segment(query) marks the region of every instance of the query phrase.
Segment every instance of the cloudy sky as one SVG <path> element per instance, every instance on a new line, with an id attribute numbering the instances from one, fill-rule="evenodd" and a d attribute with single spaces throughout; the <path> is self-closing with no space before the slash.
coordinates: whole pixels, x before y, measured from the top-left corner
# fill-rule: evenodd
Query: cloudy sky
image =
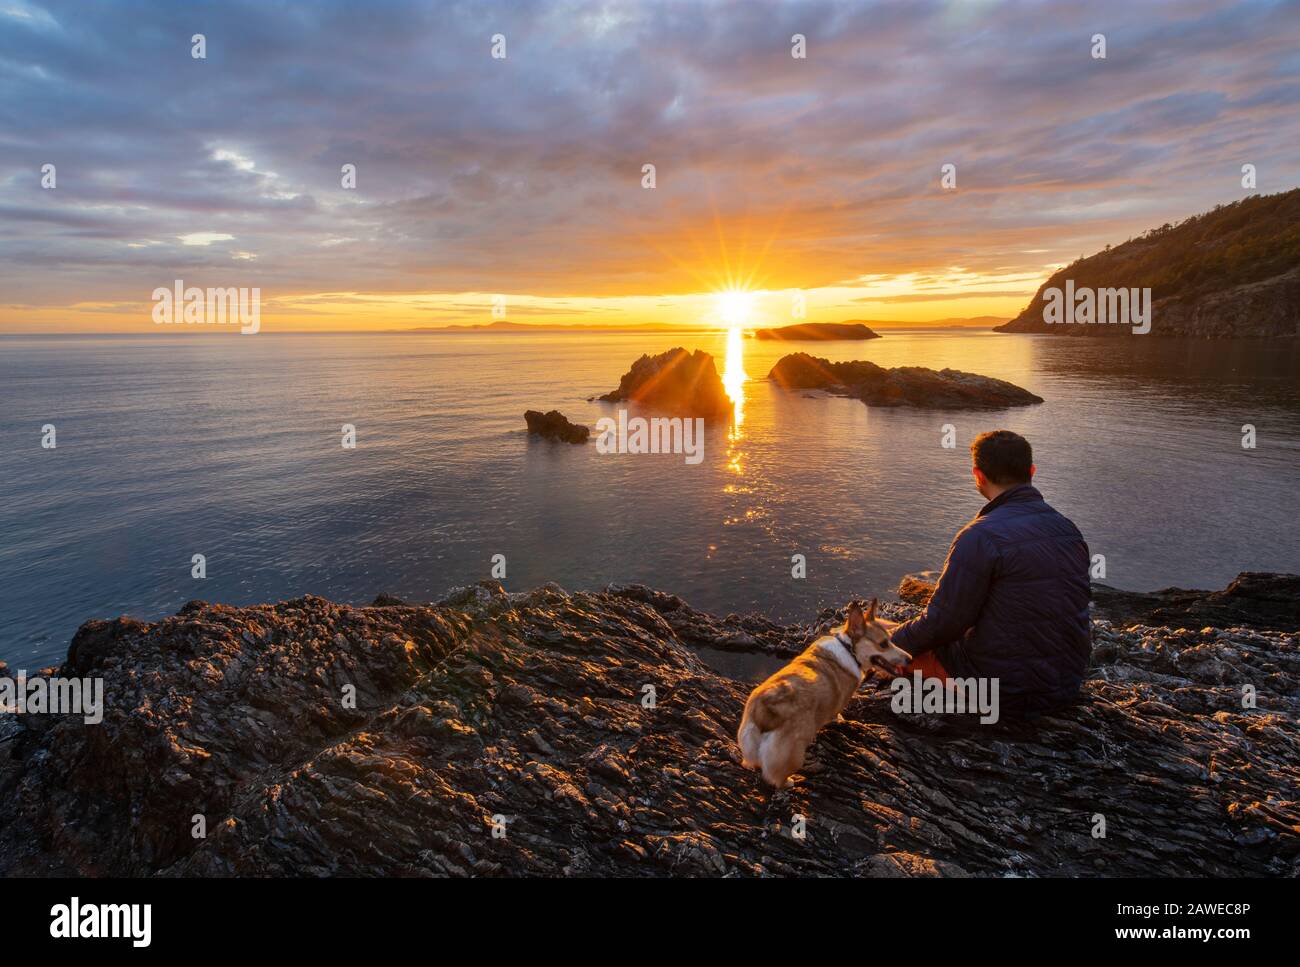
<path id="1" fill-rule="evenodd" d="M 0 329 L 150 329 L 150 292 L 179 278 L 188 285 L 261 287 L 264 329 L 396 327 L 489 321 L 492 295 L 503 294 L 513 321 L 618 324 L 708 321 L 713 292 L 734 284 L 765 291 L 758 322 L 786 322 L 794 288 L 806 292 L 809 319 L 908 319 L 1015 314 L 1053 267 L 1149 228 L 1242 197 L 1241 165 L 1255 164 L 1265 194 L 1300 185 L 1300 3 L 930 3 L 744 2 L 346 3 L 0 0 Z M 940 187 L 942 165 L 956 165 L 956 190 Z M 342 165 L 356 165 L 356 189 L 341 187 Z M 806 36 L 806 58 L 791 57 L 791 35 Z M 206 59 L 191 57 L 193 34 L 206 36 Z M 1091 57 L 1095 33 L 1106 35 L 1106 59 Z M 492 58 L 492 35 L 505 36 L 506 58 Z M 656 165 L 656 187 L 641 187 L 645 163 Z M 55 164 L 56 188 L 40 185 L 45 164 Z"/>

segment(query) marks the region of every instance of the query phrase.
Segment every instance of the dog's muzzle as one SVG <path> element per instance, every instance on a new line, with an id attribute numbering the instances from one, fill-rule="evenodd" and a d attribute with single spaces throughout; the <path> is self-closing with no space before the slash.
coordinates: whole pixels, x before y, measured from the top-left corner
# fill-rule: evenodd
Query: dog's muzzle
<path id="1" fill-rule="evenodd" d="M 904 673 L 907 663 L 899 663 L 891 661 L 882 656 L 872 656 L 871 661 L 874 666 L 892 675 L 900 675 Z"/>

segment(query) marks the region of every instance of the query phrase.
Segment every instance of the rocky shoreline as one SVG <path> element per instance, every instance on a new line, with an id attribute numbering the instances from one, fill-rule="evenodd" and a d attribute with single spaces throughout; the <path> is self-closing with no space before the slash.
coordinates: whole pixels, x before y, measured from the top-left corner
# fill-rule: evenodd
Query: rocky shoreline
<path id="1" fill-rule="evenodd" d="M 673 595 L 634 585 L 571 594 L 553 585 L 514 595 L 487 581 L 421 607 L 383 596 L 366 608 L 310 597 L 244 609 L 192 601 L 171 619 L 88 621 L 74 637 L 61 673 L 104 679 L 106 707 L 103 724 L 89 727 L 73 716 L 0 716 L 0 875 L 403 875 L 1293 876 L 1300 872 L 1300 635 L 1248 628 L 1156 627 L 1097 619 L 1091 672 L 1076 707 L 1035 722 L 977 726 L 959 716 L 894 714 L 883 679 L 865 684 L 840 721 L 824 729 L 793 789 L 772 795 L 734 761 L 733 735 L 750 684 L 720 674 L 701 657 L 711 651 L 790 656 L 838 615 L 826 610 L 810 626 L 780 625 L 757 616 L 710 617 Z M 1255 689 L 1257 708 L 1242 707 L 1243 685 Z M 897 619 L 916 610 L 900 603 L 884 610 Z M 1094 838 L 1095 816 L 1105 816 L 1106 838 Z"/>
<path id="2" fill-rule="evenodd" d="M 1150 626 L 1228 628 L 1240 627 L 1294 633 L 1300 632 L 1300 575 L 1268 572 L 1241 572 L 1223 590 L 1196 590 L 1169 588 L 1151 592 L 1126 591 L 1098 583 L 1091 584 L 1092 614 L 1124 626 L 1139 624 Z M 927 571 L 905 576 L 899 583 L 898 594 L 903 601 L 922 606 L 929 602 L 939 572 Z"/>

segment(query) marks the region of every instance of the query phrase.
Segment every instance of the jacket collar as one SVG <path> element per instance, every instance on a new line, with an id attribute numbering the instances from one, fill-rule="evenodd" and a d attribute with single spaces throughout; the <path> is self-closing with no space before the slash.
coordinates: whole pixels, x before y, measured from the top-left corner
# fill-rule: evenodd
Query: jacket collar
<path id="1" fill-rule="evenodd" d="M 986 503 L 976 516 L 982 517 L 1006 503 L 1016 502 L 1041 501 L 1043 496 L 1032 484 L 1026 483 L 1010 488 Z"/>

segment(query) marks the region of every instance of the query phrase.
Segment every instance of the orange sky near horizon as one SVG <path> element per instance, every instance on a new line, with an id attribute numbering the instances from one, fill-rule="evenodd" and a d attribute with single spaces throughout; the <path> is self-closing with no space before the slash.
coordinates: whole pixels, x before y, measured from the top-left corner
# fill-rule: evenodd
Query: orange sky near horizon
<path id="1" fill-rule="evenodd" d="M 412 294 L 345 292 L 278 295 L 262 290 L 260 331 L 374 331 L 483 325 L 501 321 L 538 326 L 726 328 L 730 321 L 720 316 L 718 294 L 729 286 L 693 293 L 652 296 L 539 296 L 478 292 Z M 1012 276 L 984 277 L 954 269 L 945 277 L 894 276 L 854 280 L 852 284 L 808 289 L 754 290 L 744 328 L 774 327 L 805 322 L 836 322 L 856 319 L 920 325 L 976 317 L 1012 318 L 1023 309 L 1051 269 L 1040 277 Z M 151 303 L 79 303 L 66 306 L 0 306 L 0 328 L 8 332 L 163 333 L 233 329 L 237 326 L 154 324 Z"/>

